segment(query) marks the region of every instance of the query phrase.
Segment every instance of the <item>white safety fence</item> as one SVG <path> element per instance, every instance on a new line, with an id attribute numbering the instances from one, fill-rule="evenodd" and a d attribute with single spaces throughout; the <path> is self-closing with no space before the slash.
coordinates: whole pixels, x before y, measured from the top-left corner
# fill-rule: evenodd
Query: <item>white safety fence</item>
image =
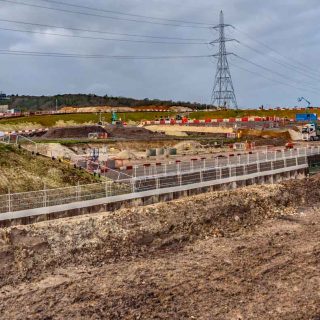
<path id="1" fill-rule="evenodd" d="M 240 177 L 244 178 L 253 174 L 271 174 L 276 171 L 287 171 L 302 168 L 306 168 L 308 164 L 307 155 L 315 154 L 319 154 L 320 150 L 314 148 L 310 149 L 301 149 L 287 152 L 287 151 L 274 154 L 274 158 L 269 159 L 267 153 L 264 159 L 242 163 L 229 163 L 225 165 L 220 164 L 219 166 L 209 165 L 189 168 L 189 170 L 172 171 L 151 176 L 139 177 L 113 182 L 109 181 L 102 183 L 98 183 L 86 185 L 80 185 L 72 187 L 42 190 L 30 192 L 0 195 L 0 213 L 16 212 L 26 210 L 60 205 L 96 199 L 106 198 L 119 195 L 123 195 L 142 192 L 149 190 L 154 190 L 214 181 L 214 184 L 219 184 L 219 180 L 230 179 L 235 181 Z"/>
<path id="2" fill-rule="evenodd" d="M 126 173 L 131 175 L 134 177 L 139 177 L 163 175 L 178 174 L 198 170 L 208 170 L 216 168 L 235 165 L 248 164 L 272 160 L 279 160 L 291 157 L 307 156 L 311 155 L 320 154 L 320 147 L 314 147 L 299 148 L 284 150 L 286 149 L 278 150 L 267 150 L 253 152 L 244 154 L 236 153 L 229 155 L 224 155 L 212 156 L 212 158 L 199 158 L 188 161 L 177 161 L 169 163 L 154 164 L 135 166 L 131 170 L 127 170 Z M 121 179 L 127 179 L 124 175 Z"/>

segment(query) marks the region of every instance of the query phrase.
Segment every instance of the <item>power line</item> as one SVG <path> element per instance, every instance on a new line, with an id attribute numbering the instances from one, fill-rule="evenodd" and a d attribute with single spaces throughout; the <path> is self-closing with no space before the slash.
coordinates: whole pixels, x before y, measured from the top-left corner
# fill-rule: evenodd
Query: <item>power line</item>
<path id="1" fill-rule="evenodd" d="M 14 4 L 31 7 L 45 9 L 53 11 L 62 12 L 81 15 L 97 17 L 119 21 L 126 21 L 138 23 L 143 23 L 155 25 L 171 26 L 176 27 L 190 28 L 205 29 L 209 29 L 209 27 L 201 26 L 189 25 L 185 25 L 169 23 L 163 23 L 144 20 L 140 20 L 124 18 L 109 16 L 98 14 L 82 12 L 78 11 L 74 11 L 66 9 L 48 7 L 34 4 L 32 4 L 10 0 L 0 0 L 0 1 L 9 3 Z"/>
<path id="2" fill-rule="evenodd" d="M 79 28 L 65 27 L 60 26 L 43 24 L 35 23 L 20 21 L 4 19 L 0 19 L 1 22 L 5 22 L 18 24 L 34 26 L 40 27 L 51 28 L 61 29 L 66 30 L 77 31 L 93 33 L 104 34 L 133 37 L 149 38 L 156 39 L 176 40 L 187 41 L 206 41 L 205 39 L 197 38 L 190 38 L 168 37 L 159 36 L 143 35 L 139 34 L 117 33 L 98 30 L 86 29 Z"/>
<path id="3" fill-rule="evenodd" d="M 248 38 L 264 47 L 271 51 L 275 53 L 279 56 L 287 61 L 290 60 L 294 62 L 294 64 L 287 62 L 286 63 L 291 65 L 292 66 L 301 70 L 308 71 L 306 72 L 312 73 L 317 76 L 319 76 L 320 74 L 320 73 L 311 69 L 310 70 L 310 66 L 304 64 L 299 61 L 292 58 L 293 57 L 288 57 L 284 55 L 278 51 L 259 40 L 257 40 L 251 36 L 246 32 L 243 31 L 238 28 L 235 28 L 235 30 L 247 36 Z"/>
<path id="4" fill-rule="evenodd" d="M 255 66 L 272 73 L 277 75 L 283 78 L 292 82 L 295 82 L 299 84 L 301 83 L 288 77 L 278 72 L 268 68 L 259 64 L 249 60 L 249 59 L 244 58 L 236 54 L 231 54 L 236 57 L 238 57 L 237 58 Z M 317 91 L 318 89 L 314 87 L 310 87 L 310 89 Z"/>
<path id="5" fill-rule="evenodd" d="M 107 10 L 108 9 L 97 8 L 86 6 L 73 4 L 60 1 L 46 0 L 39 0 L 39 1 L 51 3 L 61 5 L 72 7 L 80 8 L 94 11 L 111 13 L 121 15 L 129 16 L 134 17 L 151 19 L 156 20 L 173 22 L 189 24 L 203 25 L 208 26 L 208 27 L 213 25 L 209 23 L 182 20 L 172 19 L 162 18 L 143 15 L 135 14 L 131 14 L 119 11 Z"/>
<path id="6" fill-rule="evenodd" d="M 17 32 L 36 34 L 40 34 L 44 35 L 55 36 L 73 38 L 77 38 L 95 40 L 113 41 L 122 42 L 139 43 L 156 44 L 160 44 L 181 45 L 205 45 L 208 43 L 202 42 L 178 42 L 152 41 L 142 40 L 120 39 L 112 38 L 94 37 L 90 36 L 70 35 L 62 34 L 37 31 L 27 30 L 21 30 L 17 29 L 5 28 L 0 27 L 0 30 L 6 31 Z"/>
<path id="7" fill-rule="evenodd" d="M 27 51 L 19 50 L 14 50 L 0 49 L 0 54 L 7 55 L 31 56 L 46 57 L 70 58 L 96 59 L 112 59 L 135 60 L 160 60 L 165 59 L 163 60 L 176 59 L 189 59 L 204 58 L 208 58 L 212 55 L 188 55 L 166 56 L 144 56 L 122 55 L 104 55 L 84 54 L 72 53 L 50 52 Z"/>
<path id="8" fill-rule="evenodd" d="M 273 63 L 275 63 L 281 66 L 292 70 L 299 73 L 304 76 L 308 77 L 313 80 L 320 81 L 320 78 L 317 78 L 304 71 L 300 70 L 300 69 L 293 66 L 277 58 L 268 56 L 268 58 L 269 58 L 275 62 Z M 246 44 L 241 41 L 236 41 L 243 46 L 256 52 L 266 57 L 265 52 L 262 51 L 252 47 Z M 315 83 L 308 83 L 312 85 Z"/>
<path id="9" fill-rule="evenodd" d="M 245 68 L 238 65 L 233 62 L 229 62 L 229 64 L 237 68 L 247 72 L 258 76 L 267 80 L 271 82 L 277 83 L 288 87 L 300 90 L 304 90 L 309 91 L 313 93 L 315 93 L 316 92 L 311 89 L 303 88 L 299 87 L 283 82 L 279 80 L 270 78 L 265 76 L 258 72 L 255 72 L 251 70 Z"/>

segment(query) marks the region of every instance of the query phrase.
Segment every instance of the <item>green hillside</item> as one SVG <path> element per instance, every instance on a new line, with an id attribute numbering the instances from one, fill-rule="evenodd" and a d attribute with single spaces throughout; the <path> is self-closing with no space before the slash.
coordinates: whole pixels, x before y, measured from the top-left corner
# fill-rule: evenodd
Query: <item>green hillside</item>
<path id="1" fill-rule="evenodd" d="M 0 194 L 7 193 L 10 189 L 10 192 L 22 192 L 43 189 L 44 185 L 48 188 L 64 187 L 77 185 L 78 181 L 81 184 L 93 183 L 97 180 L 91 175 L 81 170 L 72 168 L 68 165 L 40 156 L 36 156 L 24 150 L 15 148 L 14 146 L 0 144 Z"/>
<path id="2" fill-rule="evenodd" d="M 93 94 L 63 94 L 65 95 L 45 96 L 28 96 L 10 95 L 8 101 L 11 107 L 23 111 L 48 110 L 55 110 L 56 100 L 59 107 L 70 106 L 106 106 L 106 105 L 114 107 L 139 107 L 152 105 L 157 106 L 176 106 L 176 105 L 188 107 L 195 109 L 205 109 L 208 105 L 203 104 L 179 101 L 152 99 L 137 99 L 122 97 L 114 97 L 106 95 L 104 96 L 100 96 Z"/>
<path id="3" fill-rule="evenodd" d="M 1 125 L 9 125 L 24 124 L 29 123 L 38 124 L 44 127 L 50 127 L 55 126 L 58 121 L 62 121 L 66 122 L 71 121 L 78 124 L 88 123 L 86 122 L 98 123 L 99 119 L 99 115 L 95 113 L 89 114 L 72 114 L 50 115 L 35 116 L 7 119 L 0 119 L 0 131 L 1 129 Z M 286 117 L 290 119 L 295 117 L 296 113 L 305 113 L 304 111 L 286 110 L 227 110 L 223 111 L 207 111 L 209 112 L 202 111 L 186 113 L 190 119 L 224 118 L 228 118 L 252 116 L 262 117 L 263 116 L 274 116 L 284 118 Z M 170 117 L 174 117 L 179 113 L 173 112 L 131 112 L 127 113 L 119 113 L 118 115 L 122 120 L 127 122 L 132 121 L 139 122 L 143 120 L 152 120 L 159 119 L 161 115 L 163 118 Z M 106 113 L 101 116 L 109 123 L 111 120 L 111 113 Z M 312 113 L 317 113 L 320 117 L 320 110 L 316 110 Z"/>

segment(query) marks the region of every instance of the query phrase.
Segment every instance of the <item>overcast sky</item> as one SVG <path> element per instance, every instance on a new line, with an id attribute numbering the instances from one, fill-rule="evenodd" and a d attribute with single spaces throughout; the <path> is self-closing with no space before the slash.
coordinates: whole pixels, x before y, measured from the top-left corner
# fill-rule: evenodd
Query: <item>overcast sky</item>
<path id="1" fill-rule="evenodd" d="M 297 98 L 304 95 L 315 105 L 319 105 L 319 95 L 317 91 L 320 79 L 319 62 L 320 34 L 318 30 L 320 14 L 320 0 L 196 0 L 60 0 L 67 3 L 154 17 L 218 24 L 220 9 L 224 11 L 226 23 L 234 25 L 237 29 L 228 29 L 228 36 L 237 39 L 243 44 L 227 42 L 227 50 L 273 71 L 259 68 L 235 57 L 230 57 L 230 67 L 239 106 L 253 108 L 262 104 L 275 106 L 298 105 Z M 92 93 L 103 95 L 124 96 L 138 98 L 152 98 L 191 101 L 209 104 L 216 70 L 216 62 L 206 58 L 171 60 L 118 60 L 38 57 L 6 55 L 0 54 L 0 89 L 8 94 L 48 95 L 68 93 Z M 209 47 L 205 44 L 167 44 L 135 43 L 75 38 L 1 30 L 5 28 L 84 36 L 157 41 L 173 41 L 169 40 L 137 38 L 125 36 L 113 36 L 45 27 L 16 24 L 0 21 L 0 49 L 30 51 L 109 55 L 147 55 L 151 56 L 208 55 L 217 52 L 218 47 Z M 0 1 L 0 20 L 5 19 L 71 28 L 91 29 L 111 32 L 147 35 L 163 37 L 196 38 L 202 39 L 206 42 L 217 38 L 219 34 L 207 28 L 193 28 L 168 26 L 108 19 L 101 17 L 54 11 Z M 138 18 L 63 6 L 58 4 L 52 4 L 39 0 L 12 0 L 14 1 L 95 14 L 140 20 Z M 283 56 L 278 55 L 267 47 L 272 47 Z M 170 23 L 164 21 L 148 19 L 151 21 Z"/>

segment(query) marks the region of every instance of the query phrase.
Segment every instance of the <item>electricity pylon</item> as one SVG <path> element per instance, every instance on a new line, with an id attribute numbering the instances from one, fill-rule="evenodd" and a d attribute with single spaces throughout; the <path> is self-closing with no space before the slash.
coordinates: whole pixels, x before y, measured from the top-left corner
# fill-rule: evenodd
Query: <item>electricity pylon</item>
<path id="1" fill-rule="evenodd" d="M 218 59 L 217 68 L 211 102 L 213 106 L 228 108 L 234 108 L 238 109 L 236 98 L 233 85 L 229 66 L 227 56 L 231 54 L 226 51 L 226 42 L 233 41 L 235 39 L 227 39 L 225 36 L 225 27 L 231 27 L 233 26 L 224 23 L 224 15 L 222 10 L 220 13 L 220 24 L 212 28 L 219 30 L 219 39 L 215 40 L 211 42 L 212 45 L 219 43 L 219 53 L 212 55 Z"/>

